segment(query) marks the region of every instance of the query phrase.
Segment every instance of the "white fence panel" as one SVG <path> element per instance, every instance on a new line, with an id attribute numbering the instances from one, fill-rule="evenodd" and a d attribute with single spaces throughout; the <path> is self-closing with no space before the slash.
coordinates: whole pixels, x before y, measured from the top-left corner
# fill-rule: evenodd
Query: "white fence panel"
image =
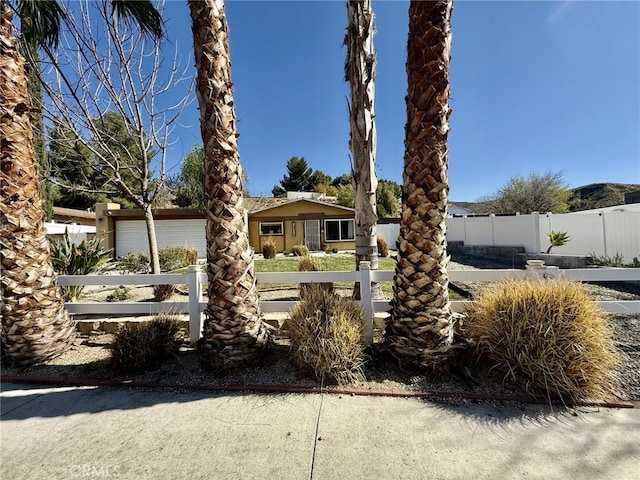
<path id="1" fill-rule="evenodd" d="M 524 247 L 526 252 L 533 252 L 538 253 L 540 250 L 538 223 L 537 219 L 539 215 L 536 213 L 532 215 L 501 216 L 489 217 L 493 219 L 494 241 L 494 246 L 519 246 Z"/>
<path id="2" fill-rule="evenodd" d="M 596 214 L 548 214 L 540 216 L 540 234 L 542 250 L 546 251 L 550 244 L 546 237 L 547 233 L 553 230 L 567 232 L 572 239 L 566 245 L 559 247 L 554 247 L 551 252 L 561 255 L 586 255 L 593 251 L 599 255 L 604 255 L 604 237 L 602 217 Z"/>
<path id="3" fill-rule="evenodd" d="M 552 230 L 567 232 L 572 239 L 565 245 L 553 248 L 552 253 L 563 255 L 576 255 L 585 256 L 591 253 L 601 256 L 612 257 L 617 254 L 622 255 L 626 263 L 630 263 L 634 257 L 640 257 L 640 211 L 635 204 L 614 209 L 564 214 L 541 214 L 505 216 L 467 217 L 447 218 L 447 238 L 449 242 L 460 241 L 469 246 L 505 246 L 524 247 L 526 252 L 535 254 L 546 251 L 550 245 L 546 234 Z"/>
<path id="4" fill-rule="evenodd" d="M 545 234 L 550 230 L 565 231 L 571 236 L 571 241 L 562 247 L 554 247 L 552 251 L 559 254 L 580 255 L 586 255 L 593 253 L 599 256 L 605 256 L 612 257 L 617 254 L 622 255 L 625 262 L 630 263 L 634 257 L 640 256 L 640 212 L 632 209 L 621 211 L 606 211 L 578 212 L 570 214 L 548 214 L 541 217 L 540 226 L 541 241 L 545 251 L 549 244 Z"/>
<path id="5" fill-rule="evenodd" d="M 448 217 L 446 220 L 446 237 L 448 242 L 463 242 L 467 245 L 466 238 L 466 217 Z"/>
<path id="6" fill-rule="evenodd" d="M 494 245 L 495 241 L 493 233 L 493 226 L 492 217 L 462 217 L 466 221 L 465 226 L 466 236 L 465 245 Z"/>
<path id="7" fill-rule="evenodd" d="M 603 222 L 605 234 L 605 242 L 604 255 L 611 257 L 618 253 L 622 255 L 626 263 L 630 263 L 634 257 L 640 258 L 640 213 L 622 212 L 603 212 Z"/>
<path id="8" fill-rule="evenodd" d="M 378 224 L 376 228 L 377 228 L 377 232 L 387 243 L 389 250 L 396 250 L 397 246 L 396 245 L 400 230 L 400 225 L 396 223 L 394 224 Z"/>
<path id="9" fill-rule="evenodd" d="M 207 281 L 207 275 L 201 272 L 201 266 L 191 266 L 187 274 L 179 275 L 162 274 L 158 275 L 112 275 L 58 276 L 59 285 L 145 285 L 187 283 L 189 287 L 189 302 L 180 302 L 66 303 L 69 313 L 115 315 L 138 314 L 148 315 L 165 311 L 175 313 L 188 313 L 190 318 L 189 323 L 190 339 L 193 344 L 200 338 L 203 324 L 203 312 L 207 306 L 202 297 L 203 286 Z M 372 300 L 370 287 L 372 281 L 392 281 L 395 271 L 370 271 L 368 263 L 364 262 L 360 271 L 326 272 L 278 272 L 257 274 L 258 281 L 263 283 L 342 282 L 361 281 L 361 304 L 367 320 L 365 336 L 370 343 L 373 338 L 373 318 L 377 312 L 386 312 L 390 310 L 390 302 L 386 300 Z M 561 275 L 571 279 L 583 281 L 617 281 L 640 280 L 640 269 L 595 268 L 560 271 L 557 267 L 548 267 L 539 278 L 554 278 Z M 495 281 L 506 278 L 522 278 L 532 274 L 539 275 L 540 271 L 508 270 L 477 270 L 449 271 L 449 278 L 453 281 Z M 602 309 L 611 312 L 629 314 L 640 314 L 640 301 L 598 302 Z M 292 301 L 265 301 L 260 303 L 262 311 L 266 313 L 288 313 L 296 303 Z M 451 303 L 454 311 L 463 311 L 467 301 L 456 301 Z"/>

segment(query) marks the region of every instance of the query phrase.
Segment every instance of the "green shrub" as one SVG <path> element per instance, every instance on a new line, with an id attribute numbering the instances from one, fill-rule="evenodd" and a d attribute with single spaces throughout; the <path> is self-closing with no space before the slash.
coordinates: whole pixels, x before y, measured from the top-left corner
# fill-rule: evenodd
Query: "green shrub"
<path id="1" fill-rule="evenodd" d="M 323 382 L 337 382 L 341 384 L 364 380 L 364 343 L 363 338 L 365 323 L 363 312 L 359 306 L 350 299 L 338 296 L 316 285 L 309 287 L 308 295 L 292 309 L 288 323 L 289 334 L 291 342 L 291 353 L 293 362 L 301 368 L 310 370 Z"/>
<path id="2" fill-rule="evenodd" d="M 307 255 L 299 257 L 298 262 L 298 271 L 325 271 L 326 269 L 323 261 L 318 257 Z M 333 292 L 333 282 L 321 282 L 319 283 L 301 283 L 299 291 L 300 295 L 300 298 L 304 298 L 312 285 L 317 285 L 321 288 L 330 293 Z"/>
<path id="3" fill-rule="evenodd" d="M 177 317 L 169 314 L 158 314 L 153 320 L 123 326 L 118 330 L 110 347 L 112 354 L 112 367 L 117 371 L 122 373 L 139 372 L 159 367 L 164 360 L 177 354 L 181 342 L 179 337 L 180 329 Z"/>
<path id="4" fill-rule="evenodd" d="M 268 238 L 263 242 L 262 249 L 262 254 L 265 259 L 272 259 L 276 258 L 277 249 L 274 239 Z"/>
<path id="5" fill-rule="evenodd" d="M 294 245 L 292 248 L 292 254 L 296 256 L 304 256 L 309 255 L 309 251 L 307 247 L 304 245 Z"/>
<path id="6" fill-rule="evenodd" d="M 177 285 L 169 284 L 159 284 L 153 286 L 154 299 L 159 302 L 166 300 L 171 297 Z"/>
<path id="7" fill-rule="evenodd" d="M 466 333 L 479 359 L 485 359 L 493 371 L 501 377 L 503 382 L 512 382 L 529 393 L 546 395 L 549 399 L 554 398 L 576 400 L 606 396 L 614 381 L 614 372 L 618 359 L 612 338 L 613 333 L 605 316 L 591 299 L 582 284 L 564 280 L 540 282 L 527 280 L 511 280 L 502 282 L 481 292 L 474 302 L 467 308 Z"/>
<path id="8" fill-rule="evenodd" d="M 332 247 L 334 248 L 331 248 L 331 252 L 335 254 L 339 253 L 338 252 L 338 249 L 336 247 Z"/>
<path id="9" fill-rule="evenodd" d="M 129 251 L 118 263 L 118 268 L 121 274 L 131 273 L 135 274 L 140 273 L 149 273 L 150 269 L 150 262 L 149 255 L 143 252 L 133 253 Z"/>
<path id="10" fill-rule="evenodd" d="M 377 237 L 377 241 L 378 255 L 382 257 L 387 257 L 389 254 L 388 249 L 388 245 L 384 237 L 378 235 Z"/>
<path id="11" fill-rule="evenodd" d="M 119 286 L 110 294 L 106 298 L 106 302 L 114 302 L 125 301 L 131 298 L 131 293 L 129 287 Z"/>
<path id="12" fill-rule="evenodd" d="M 96 238 L 76 244 L 72 241 L 66 230 L 64 236 L 60 239 L 55 239 L 50 242 L 52 264 L 55 272 L 61 275 L 83 275 L 99 273 L 113 268 L 112 259 L 112 250 L 104 250 L 101 246 L 100 240 Z M 84 289 L 84 285 L 75 286 L 61 287 L 64 300 L 68 301 L 77 299 L 81 294 Z"/>
<path id="13" fill-rule="evenodd" d="M 589 253 L 586 259 L 587 264 L 596 266 L 617 267 L 635 267 L 634 262 L 638 262 L 635 256 L 633 260 L 635 261 L 628 265 L 624 264 L 624 258 L 620 253 L 616 253 L 613 257 L 605 256 L 607 255 L 598 256 L 594 253 Z"/>
<path id="14" fill-rule="evenodd" d="M 197 250 L 189 247 L 169 247 L 165 248 L 159 249 L 159 253 L 160 267 L 162 271 L 170 271 L 196 264 L 197 262 Z"/>

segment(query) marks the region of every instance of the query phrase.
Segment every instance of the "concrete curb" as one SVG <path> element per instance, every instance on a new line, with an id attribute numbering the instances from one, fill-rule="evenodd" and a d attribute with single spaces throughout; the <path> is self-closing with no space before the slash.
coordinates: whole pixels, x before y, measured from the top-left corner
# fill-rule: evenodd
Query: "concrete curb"
<path id="1" fill-rule="evenodd" d="M 444 399 L 459 399 L 475 401 L 509 401 L 528 404 L 537 404 L 598 407 L 603 408 L 611 408 L 640 409 L 640 400 L 622 400 L 614 399 L 602 401 L 589 401 L 563 404 L 559 402 L 550 402 L 545 398 L 526 395 L 489 395 L 467 392 L 421 391 L 376 390 L 352 388 L 325 388 L 290 385 L 264 385 L 238 384 L 216 385 L 170 384 L 152 382 L 87 379 L 6 375 L 0 375 L 0 382 L 24 384 L 40 384 L 56 386 L 84 386 L 129 388 L 179 389 L 193 391 L 270 393 L 338 394 L 360 396 L 369 396 Z"/>

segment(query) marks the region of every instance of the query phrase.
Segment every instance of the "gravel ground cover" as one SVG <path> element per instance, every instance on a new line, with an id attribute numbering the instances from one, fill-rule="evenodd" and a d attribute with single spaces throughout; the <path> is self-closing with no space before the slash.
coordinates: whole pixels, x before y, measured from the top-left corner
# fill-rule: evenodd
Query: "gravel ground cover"
<path id="1" fill-rule="evenodd" d="M 94 331 L 79 335 L 72 349 L 63 355 L 43 365 L 26 368 L 2 367 L 2 374 L 8 376 L 16 375 L 70 378 L 127 380 L 175 385 L 225 385 L 236 384 L 259 385 L 282 385 L 312 387 L 322 386 L 317 378 L 302 375 L 290 362 L 286 345 L 279 345 L 267 354 L 259 364 L 241 371 L 214 374 L 201 367 L 198 351 L 185 345 L 177 356 L 153 371 L 133 375 L 117 376 L 110 367 L 110 344 L 114 335 L 104 332 Z M 512 386 L 503 384 L 471 365 L 463 365 L 453 369 L 452 374 L 439 376 L 422 372 L 398 369 L 393 360 L 373 349 L 366 367 L 366 381 L 350 386 L 362 389 L 408 392 L 430 391 L 435 392 L 461 392 L 484 395 L 503 396 L 523 394 Z M 618 370 L 619 384 L 612 393 L 612 398 L 640 400 L 640 315 L 611 315 L 610 319 L 622 361 Z M 636 287 L 600 284 L 588 286 L 594 299 L 608 300 L 613 299 L 640 300 L 640 290 Z M 449 269 L 500 268 L 512 267 L 476 259 L 456 258 L 456 262 L 451 262 Z M 263 299 L 286 298 L 296 298 L 296 290 L 274 290 L 260 293 Z M 150 287 L 132 289 L 135 300 L 151 300 L 152 292 Z M 93 301 L 102 301 L 113 289 L 97 288 L 86 296 Z M 180 294 L 176 293 L 170 301 L 180 301 Z"/>

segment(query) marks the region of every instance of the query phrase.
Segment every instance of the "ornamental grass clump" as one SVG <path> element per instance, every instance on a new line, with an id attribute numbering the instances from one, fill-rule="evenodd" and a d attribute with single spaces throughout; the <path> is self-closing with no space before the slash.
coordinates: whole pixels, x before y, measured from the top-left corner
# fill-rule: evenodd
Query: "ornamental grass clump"
<path id="1" fill-rule="evenodd" d="M 606 316 L 589 296 L 582 284 L 563 280 L 540 282 L 529 280 L 508 280 L 483 291 L 467 309 L 466 334 L 474 347 L 479 359 L 485 359 L 492 371 L 499 374 L 503 382 L 509 382 L 532 394 L 543 395 L 550 400 L 554 399 L 575 401 L 600 398 L 610 393 L 615 383 L 615 369 L 618 359 L 613 340 L 613 333 Z"/>
<path id="2" fill-rule="evenodd" d="M 316 285 L 311 285 L 305 298 L 292 309 L 288 326 L 291 345 L 291 354 L 293 362 L 302 369 L 312 371 L 318 379 L 325 383 L 335 382 L 342 384 L 364 380 L 364 351 L 365 345 L 363 337 L 365 324 L 363 312 L 359 306 L 348 298 L 338 296 Z"/>
<path id="3" fill-rule="evenodd" d="M 277 247 L 275 242 L 272 238 L 267 238 L 262 245 L 262 253 L 264 259 L 272 259 L 276 258 L 277 251 Z"/>
<path id="4" fill-rule="evenodd" d="M 153 286 L 154 300 L 161 302 L 166 300 L 170 298 L 176 289 L 176 285 L 170 284 L 159 284 Z"/>
<path id="5" fill-rule="evenodd" d="M 131 373 L 149 370 L 159 367 L 163 361 L 177 354 L 181 340 L 181 330 L 177 317 L 170 314 L 162 313 L 155 316 L 152 320 L 123 326 L 118 330 L 110 347 L 112 354 L 112 368 L 121 373 Z"/>
<path id="6" fill-rule="evenodd" d="M 378 255 L 381 257 L 388 257 L 389 255 L 388 246 L 387 242 L 384 237 L 383 237 L 379 235 L 377 237 L 377 241 Z"/>
<path id="7" fill-rule="evenodd" d="M 309 248 L 304 245 L 296 245 L 292 246 L 292 254 L 295 256 L 305 256 L 309 255 Z"/>
<path id="8" fill-rule="evenodd" d="M 298 263 L 298 271 L 302 272 L 305 271 L 326 271 L 325 265 L 321 258 L 308 255 L 304 255 L 299 258 Z M 332 282 L 320 282 L 318 283 L 301 283 L 299 289 L 300 299 L 305 298 L 310 288 L 314 285 L 316 285 L 330 293 L 334 290 Z"/>

